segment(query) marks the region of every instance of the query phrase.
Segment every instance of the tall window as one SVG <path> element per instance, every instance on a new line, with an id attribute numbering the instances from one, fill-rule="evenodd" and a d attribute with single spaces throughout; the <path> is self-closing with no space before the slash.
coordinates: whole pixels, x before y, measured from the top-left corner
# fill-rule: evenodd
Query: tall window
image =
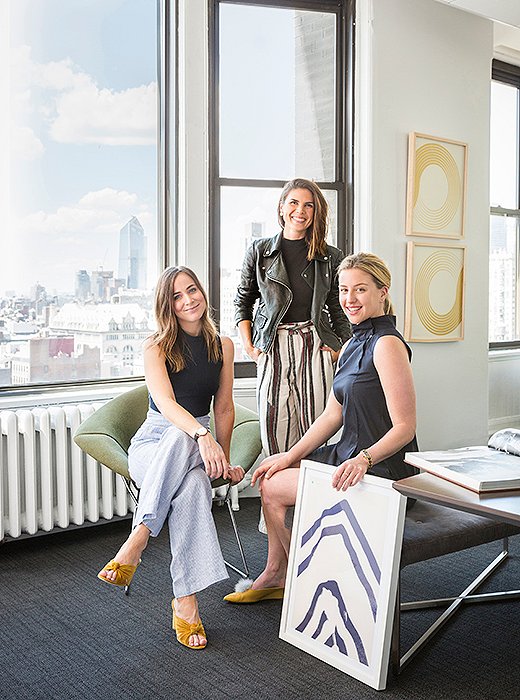
<path id="1" fill-rule="evenodd" d="M 211 123 L 214 127 L 211 140 L 211 240 L 212 300 L 219 313 L 221 332 L 237 339 L 233 303 L 245 252 L 255 238 L 278 234 L 277 202 L 283 183 L 295 176 L 316 180 L 328 199 L 331 214 L 330 241 L 345 250 L 350 246 L 351 209 L 349 205 L 351 171 L 350 68 L 347 47 L 351 46 L 349 2 L 306 1 L 244 2 L 214 0 L 212 14 L 212 78 Z M 238 361 L 248 360 L 239 344 L 235 353 Z"/>
<path id="2" fill-rule="evenodd" d="M 493 65 L 491 97 L 491 135 L 490 200 L 491 204 L 490 231 L 490 276 L 489 339 L 491 347 L 520 347 L 520 286 L 519 282 L 520 266 L 519 261 L 520 215 L 520 68 L 494 60 Z"/>
<path id="3" fill-rule="evenodd" d="M 152 328 L 152 287 L 157 276 L 158 209 L 157 176 L 158 71 L 157 67 L 159 0 L 3 0 L 8 59 L 0 67 L 9 86 L 9 161 L 2 173 L 8 179 L 7 215 L 2 232 L 2 254 L 0 258 L 0 386 L 118 378 L 142 373 L 141 344 Z"/>

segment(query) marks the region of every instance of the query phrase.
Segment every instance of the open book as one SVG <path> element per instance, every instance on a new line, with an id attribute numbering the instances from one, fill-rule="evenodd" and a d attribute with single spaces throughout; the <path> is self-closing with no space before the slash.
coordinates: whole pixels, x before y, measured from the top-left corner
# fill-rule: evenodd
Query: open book
<path id="1" fill-rule="evenodd" d="M 506 429 L 497 432 L 490 439 L 487 446 L 477 446 L 439 451 L 409 452 L 405 454 L 405 461 L 428 472 L 477 492 L 514 489 L 520 489 L 520 430 Z"/>

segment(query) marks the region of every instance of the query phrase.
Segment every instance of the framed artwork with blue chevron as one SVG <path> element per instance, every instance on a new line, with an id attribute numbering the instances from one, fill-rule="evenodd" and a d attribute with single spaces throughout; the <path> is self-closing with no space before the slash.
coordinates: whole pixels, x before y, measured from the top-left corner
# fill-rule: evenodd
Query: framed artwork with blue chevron
<path id="1" fill-rule="evenodd" d="M 335 467 L 306 460 L 301 464 L 301 470 L 294 516 L 287 578 L 281 618 L 280 638 L 378 690 L 384 689 L 386 684 L 404 524 L 406 499 L 393 489 L 391 481 L 367 474 L 359 484 L 344 491 L 332 489 L 331 480 Z"/>

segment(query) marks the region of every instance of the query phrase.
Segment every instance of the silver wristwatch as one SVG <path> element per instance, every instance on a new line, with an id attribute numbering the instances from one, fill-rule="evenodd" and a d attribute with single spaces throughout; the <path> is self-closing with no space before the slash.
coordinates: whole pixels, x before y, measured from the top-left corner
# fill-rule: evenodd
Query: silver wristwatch
<path id="1" fill-rule="evenodd" d="M 206 428 L 202 426 L 196 430 L 193 436 L 193 439 L 197 442 L 200 437 L 204 436 L 210 432 L 207 428 Z"/>

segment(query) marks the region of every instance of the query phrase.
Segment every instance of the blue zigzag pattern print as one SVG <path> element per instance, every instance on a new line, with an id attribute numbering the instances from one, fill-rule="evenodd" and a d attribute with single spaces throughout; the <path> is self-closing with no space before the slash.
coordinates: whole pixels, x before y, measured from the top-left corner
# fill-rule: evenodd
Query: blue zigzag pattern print
<path id="1" fill-rule="evenodd" d="M 311 621 L 313 615 L 319 598 L 324 589 L 328 589 L 338 602 L 339 609 L 342 620 L 354 643 L 360 663 L 368 665 L 368 661 L 362 640 L 358 632 L 352 622 L 347 611 L 346 606 L 336 581 L 327 581 L 318 585 L 314 594 L 310 607 L 301 623 L 296 628 L 298 632 L 303 632 Z M 348 655 L 346 646 L 336 627 L 333 635 L 331 635 L 325 643 L 328 646 L 333 646 L 333 636 L 339 649 L 342 654 Z M 322 613 L 318 627 L 312 635 L 314 639 L 318 637 L 322 627 L 327 618 L 325 613 Z"/>
<path id="2" fill-rule="evenodd" d="M 309 555 L 299 564 L 297 572 L 298 577 L 308 569 L 321 542 L 327 537 L 339 535 L 350 558 L 355 573 L 366 594 L 374 622 L 377 615 L 377 603 L 376 594 L 363 568 L 345 525 L 341 523 L 323 527 L 323 522 L 326 518 L 344 512 L 355 536 L 362 548 L 374 577 L 379 585 L 381 578 L 381 571 L 373 551 L 350 505 L 346 500 L 342 500 L 330 508 L 324 510 L 320 516 L 303 535 L 301 539 L 301 547 L 305 545 L 322 526 L 321 532 Z M 360 663 L 368 665 L 367 655 L 360 635 L 348 613 L 346 605 L 337 582 L 332 580 L 320 582 L 316 588 L 310 606 L 301 623 L 296 627 L 297 631 L 302 632 L 308 627 L 316 611 L 319 598 L 326 589 L 332 594 L 337 603 L 340 616 L 345 628 L 353 642 Z M 349 656 L 346 644 L 335 625 L 334 631 L 326 640 L 324 644 L 329 647 L 336 646 L 340 653 Z M 326 612 L 322 610 L 318 624 L 311 635 L 314 640 L 319 637 L 329 619 Z"/>

